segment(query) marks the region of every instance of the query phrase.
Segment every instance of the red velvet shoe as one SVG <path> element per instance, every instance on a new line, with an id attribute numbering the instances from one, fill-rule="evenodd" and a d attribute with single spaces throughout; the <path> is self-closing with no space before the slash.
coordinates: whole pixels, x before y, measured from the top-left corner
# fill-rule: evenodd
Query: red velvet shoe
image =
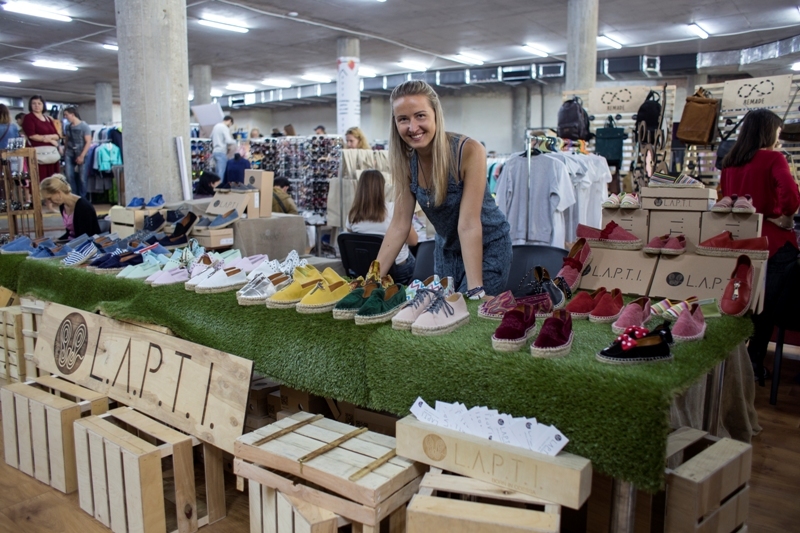
<path id="1" fill-rule="evenodd" d="M 551 318 L 548 318 L 544 323 L 538 336 L 531 347 L 531 355 L 535 357 L 548 358 L 552 358 L 563 357 L 569 354 L 573 339 L 572 318 L 569 312 L 565 310 L 556 310 Z"/>
<path id="2" fill-rule="evenodd" d="M 579 286 L 583 271 L 591 261 L 592 257 L 592 253 L 591 248 L 585 238 L 579 238 L 572 247 L 568 255 L 563 261 L 563 266 L 554 279 L 562 278 L 567 284 L 572 291 L 575 291 Z"/>
<path id="3" fill-rule="evenodd" d="M 635 326 L 644 328 L 652 318 L 651 313 L 651 307 L 650 298 L 646 297 L 641 297 L 626 305 L 620 316 L 612 325 L 612 331 L 616 334 L 622 334 L 628 327 Z"/>
<path id="4" fill-rule="evenodd" d="M 620 289 L 614 289 L 610 292 L 607 292 L 600 300 L 596 306 L 591 312 L 589 316 L 589 320 L 594 323 L 611 323 L 618 319 L 622 313 L 624 303 Z"/>
<path id="5" fill-rule="evenodd" d="M 566 310 L 570 313 L 573 319 L 587 319 L 602 298 L 607 293 L 606 288 L 602 287 L 592 292 L 581 292 L 577 293 L 570 303 L 566 306 Z"/>
<path id="6" fill-rule="evenodd" d="M 750 257 L 747 255 L 739 255 L 736 266 L 726 287 L 722 297 L 718 304 L 718 308 L 722 314 L 733 316 L 741 316 L 745 314 L 750 307 L 751 295 L 751 290 L 753 279 L 753 269 Z"/>
<path id="7" fill-rule="evenodd" d="M 536 315 L 533 307 L 528 305 L 519 305 L 514 309 L 506 313 L 497 329 L 492 337 L 492 345 L 494 349 L 498 351 L 509 352 L 517 351 L 525 345 L 530 337 L 535 333 L 536 327 Z"/>
<path id="8" fill-rule="evenodd" d="M 576 233 L 578 238 L 584 238 L 593 246 L 600 248 L 605 248 L 625 250 L 638 250 L 643 248 L 643 244 L 642 240 L 626 230 L 613 221 L 610 221 L 603 230 L 580 224 L 578 224 Z"/>
<path id="9" fill-rule="evenodd" d="M 517 305 L 528 305 L 533 307 L 537 318 L 546 318 L 551 316 L 553 312 L 553 304 L 549 295 L 545 293 L 536 295 L 522 297 L 516 300 Z"/>
<path id="10" fill-rule="evenodd" d="M 725 231 L 720 234 L 713 237 L 702 242 L 697 246 L 696 253 L 699 255 L 719 257 L 738 257 L 742 254 L 747 254 L 751 259 L 762 260 L 768 259 L 768 241 L 767 237 L 734 240 L 730 231 Z"/>

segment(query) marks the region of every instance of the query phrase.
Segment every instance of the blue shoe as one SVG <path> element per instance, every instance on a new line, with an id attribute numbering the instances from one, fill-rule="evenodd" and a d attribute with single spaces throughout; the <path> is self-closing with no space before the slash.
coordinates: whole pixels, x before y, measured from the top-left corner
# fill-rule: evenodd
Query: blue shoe
<path id="1" fill-rule="evenodd" d="M 29 254 L 35 252 L 39 245 L 43 245 L 49 247 L 54 247 L 55 245 L 51 239 L 47 239 L 32 241 L 27 235 L 20 235 L 13 240 L 2 247 L 0 247 L 0 253 L 7 254 Z"/>
<path id="2" fill-rule="evenodd" d="M 73 239 L 68 241 L 67 244 L 73 249 L 77 248 L 79 246 L 90 239 L 90 238 L 87 234 L 83 234 Z"/>
<path id="3" fill-rule="evenodd" d="M 162 195 L 158 194 L 149 200 L 146 205 L 147 208 L 159 208 L 163 206 L 165 202 Z"/>
<path id="4" fill-rule="evenodd" d="M 87 241 L 71 252 L 62 260 L 62 264 L 69 267 L 74 266 L 79 266 L 92 258 L 98 253 L 97 248 L 94 246 L 93 242 Z"/>
<path id="5" fill-rule="evenodd" d="M 131 202 L 125 207 L 128 209 L 140 209 L 144 207 L 145 205 L 145 201 L 143 197 L 136 197 L 131 200 Z"/>
<path id="6" fill-rule="evenodd" d="M 209 225 L 209 229 L 221 229 L 226 227 L 232 224 L 239 219 L 239 214 L 237 210 L 233 209 L 222 215 L 218 215 Z"/>
<path id="7" fill-rule="evenodd" d="M 173 224 L 179 222 L 185 215 L 185 213 L 179 209 L 177 210 L 168 210 L 166 218 L 168 224 Z"/>
<path id="8" fill-rule="evenodd" d="M 28 259 L 40 260 L 41 259 L 52 259 L 56 258 L 63 259 L 74 249 L 67 244 L 56 246 L 52 248 L 41 246 L 28 256 Z"/>
<path id="9" fill-rule="evenodd" d="M 181 234 L 168 237 L 165 237 L 159 241 L 159 244 L 168 250 L 173 250 L 177 248 L 182 247 L 187 245 L 188 241 L 186 234 Z"/>
<path id="10" fill-rule="evenodd" d="M 208 228 L 212 221 L 212 220 L 207 217 L 203 216 L 196 222 L 195 227 L 198 228 Z"/>

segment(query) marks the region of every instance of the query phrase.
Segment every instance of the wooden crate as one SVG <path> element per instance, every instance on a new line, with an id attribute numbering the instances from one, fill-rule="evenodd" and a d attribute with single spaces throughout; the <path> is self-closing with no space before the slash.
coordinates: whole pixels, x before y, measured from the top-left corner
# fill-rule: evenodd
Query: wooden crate
<path id="1" fill-rule="evenodd" d="M 591 462 L 585 458 L 564 452 L 552 456 L 424 423 L 410 415 L 396 423 L 397 441 L 397 454 L 439 468 L 473 478 L 478 479 L 578 510 L 588 498 L 591 490 L 592 476 Z"/>
<path id="2" fill-rule="evenodd" d="M 528 495 L 505 489 L 496 485 L 475 479 L 443 473 L 435 467 L 423 478 L 419 493 L 412 500 L 407 511 L 407 533 L 421 533 L 453 531 L 468 531 L 472 533 L 531 533 L 560 532 L 561 506 Z"/>
<path id="3" fill-rule="evenodd" d="M 27 370 L 24 357 L 22 357 L 23 351 L 22 341 L 23 337 L 22 312 L 20 306 L 0 308 L 0 366 L 4 378 L 12 382 L 25 381 Z"/>
<path id="4" fill-rule="evenodd" d="M 255 481 L 249 480 L 250 533 L 334 533 L 351 522 L 343 517 L 313 504 L 280 492 L 270 487 L 262 485 Z"/>
<path id="5" fill-rule="evenodd" d="M 38 337 L 38 331 L 42 318 L 45 302 L 31 298 L 23 297 L 20 302 L 22 314 L 22 351 L 26 364 L 26 375 L 30 377 L 39 375 L 38 371 L 33 361 L 34 357 L 36 341 Z"/>
<path id="6" fill-rule="evenodd" d="M 75 422 L 75 448 L 77 464 L 79 503 L 81 508 L 113 531 L 165 532 L 167 527 L 164 499 L 164 481 L 161 458 L 171 457 L 174 474 L 176 513 L 179 533 L 192 532 L 223 517 L 225 508 L 221 450 L 208 446 L 204 447 L 208 515 L 198 517 L 193 457 L 193 446 L 201 444 L 199 440 L 179 432 L 131 408 L 124 407 L 110 411 L 104 415 L 85 418 Z"/>
<path id="7" fill-rule="evenodd" d="M 26 383 L 9 384 L 0 390 L 2 405 L 4 449 L 6 463 L 64 493 L 74 492 L 77 488 L 77 478 L 74 448 L 73 423 L 84 415 L 104 414 L 108 407 L 108 400 L 106 396 L 54 377 L 38 377 Z"/>
<path id="8" fill-rule="evenodd" d="M 395 439 L 309 413 L 301 412 L 241 437 L 236 441 L 234 471 L 238 475 L 292 497 L 332 512 L 352 522 L 354 532 L 371 533 L 378 531 L 381 523 L 386 519 L 397 528 L 405 513 L 405 505 L 417 491 L 424 469 L 422 465 L 397 456 L 395 449 Z"/>

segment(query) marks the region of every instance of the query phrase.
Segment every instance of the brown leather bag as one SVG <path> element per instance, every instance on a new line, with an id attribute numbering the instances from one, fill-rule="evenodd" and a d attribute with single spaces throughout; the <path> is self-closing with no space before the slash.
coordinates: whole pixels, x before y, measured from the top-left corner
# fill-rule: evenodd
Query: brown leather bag
<path id="1" fill-rule="evenodd" d="M 676 137 L 687 145 L 708 145 L 712 144 L 716 136 L 720 107 L 720 101 L 710 97 L 710 93 L 700 88 L 694 95 L 686 98 L 686 102 L 677 131 Z"/>

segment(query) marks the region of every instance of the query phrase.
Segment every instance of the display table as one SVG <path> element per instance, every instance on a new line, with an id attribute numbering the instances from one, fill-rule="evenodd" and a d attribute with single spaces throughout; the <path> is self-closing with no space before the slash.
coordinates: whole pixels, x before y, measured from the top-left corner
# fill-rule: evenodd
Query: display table
<path id="1" fill-rule="evenodd" d="M 180 285 L 153 288 L 142 283 L 57 266 L 54 262 L 25 260 L 23 256 L 0 256 L 0 285 L 46 300 L 86 310 L 101 309 L 111 317 L 148 322 L 165 326 L 185 339 L 253 360 L 257 371 L 281 380 L 289 386 L 403 416 L 418 395 L 430 402 L 437 400 L 487 406 L 518 416 L 536 417 L 541 422 L 555 425 L 571 440 L 566 450 L 590 459 L 596 470 L 651 492 L 660 489 L 664 480 L 665 447 L 672 401 L 728 357 L 751 333 L 750 319 L 723 317 L 709 320 L 705 341 L 675 345 L 673 362 L 633 366 L 606 365 L 595 361 L 595 354 L 615 337 L 609 326 L 576 320 L 574 348 L 567 358 L 549 360 L 532 358 L 528 352 L 502 353 L 493 351 L 490 338 L 498 322 L 476 318 L 477 303 L 471 303 L 472 320 L 453 334 L 437 337 L 419 337 L 393 330 L 389 324 L 362 326 L 333 320 L 330 314 L 314 316 L 256 306 L 239 307 L 233 293 L 202 295 L 188 292 Z"/>

